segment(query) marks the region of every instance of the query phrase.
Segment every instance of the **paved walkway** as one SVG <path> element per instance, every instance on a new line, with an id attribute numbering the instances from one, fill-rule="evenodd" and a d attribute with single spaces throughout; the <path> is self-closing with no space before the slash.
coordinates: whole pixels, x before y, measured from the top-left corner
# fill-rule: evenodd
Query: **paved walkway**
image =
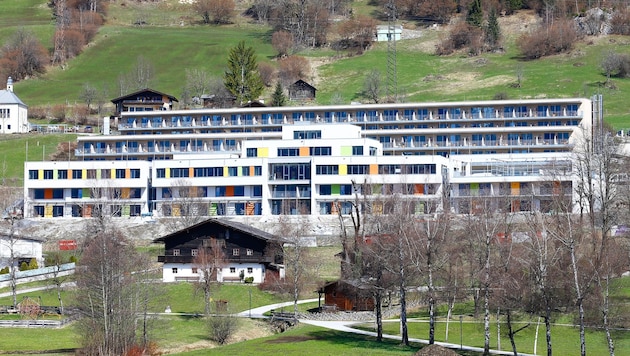
<path id="1" fill-rule="evenodd" d="M 39 291 L 53 289 L 57 287 L 53 285 L 48 285 L 46 286 L 37 287 L 22 289 L 18 289 L 15 294 L 25 294 L 34 292 Z M 61 284 L 62 288 L 63 288 L 76 286 L 75 282 L 65 282 Z M 10 291 L 6 292 L 0 293 L 0 298 L 12 296 L 12 292 Z"/>
<path id="2" fill-rule="evenodd" d="M 358 324 L 364 324 L 367 322 L 361 321 L 328 321 L 304 319 L 299 319 L 300 323 L 311 325 L 344 332 L 349 332 L 369 336 L 376 337 L 378 333 L 354 328 L 352 326 Z M 268 305 L 241 312 L 237 314 L 240 317 L 265 318 L 264 313 L 287 306 L 292 306 L 295 302 L 287 302 Z M 483 353 L 483 348 L 469 346 L 457 344 L 440 342 L 435 342 L 435 344 L 448 348 L 456 350 L 460 350 L 473 351 Z M 511 351 L 490 350 L 490 354 L 501 355 L 514 355 Z M 409 338 L 409 342 L 428 344 L 428 339 Z M 397 340 L 401 340 L 401 336 L 395 335 L 383 334 L 383 338 Z M 313 299 L 301 300 L 297 304 L 317 302 L 317 298 Z M 522 356 L 536 356 L 531 354 L 519 353 Z M 386 322 L 397 322 L 391 319 Z"/>

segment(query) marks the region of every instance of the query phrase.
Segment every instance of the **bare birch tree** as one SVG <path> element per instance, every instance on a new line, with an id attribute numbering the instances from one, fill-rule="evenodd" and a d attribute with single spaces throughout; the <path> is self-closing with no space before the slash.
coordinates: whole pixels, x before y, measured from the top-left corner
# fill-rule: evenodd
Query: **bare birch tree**
<path id="1" fill-rule="evenodd" d="M 203 291 L 204 297 L 205 312 L 206 316 L 209 316 L 211 312 L 210 300 L 213 287 L 218 286 L 217 276 L 219 272 L 227 263 L 226 257 L 224 251 L 221 241 L 215 238 L 211 238 L 203 241 L 202 245 L 198 250 L 198 255 L 194 258 L 193 263 L 199 274 L 199 281 L 196 282 L 197 287 Z"/>

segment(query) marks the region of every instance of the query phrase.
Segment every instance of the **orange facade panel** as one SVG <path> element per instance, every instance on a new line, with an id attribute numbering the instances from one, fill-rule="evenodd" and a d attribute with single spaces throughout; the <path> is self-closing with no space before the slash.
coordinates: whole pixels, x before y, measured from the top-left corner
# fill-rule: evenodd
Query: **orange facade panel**
<path id="1" fill-rule="evenodd" d="M 52 199 L 53 197 L 53 189 L 51 188 L 46 188 L 48 189 L 44 189 L 44 199 Z"/>
<path id="2" fill-rule="evenodd" d="M 369 174 L 372 175 L 377 175 L 378 173 L 378 164 L 370 164 L 369 167 Z"/>
<path id="3" fill-rule="evenodd" d="M 226 186 L 226 196 L 230 197 L 233 196 L 234 196 L 234 186 Z"/>
<path id="4" fill-rule="evenodd" d="M 423 195 L 424 193 L 424 185 L 422 184 L 415 184 L 414 187 L 414 195 Z"/>
<path id="5" fill-rule="evenodd" d="M 300 147 L 299 150 L 299 156 L 309 156 L 309 147 Z"/>

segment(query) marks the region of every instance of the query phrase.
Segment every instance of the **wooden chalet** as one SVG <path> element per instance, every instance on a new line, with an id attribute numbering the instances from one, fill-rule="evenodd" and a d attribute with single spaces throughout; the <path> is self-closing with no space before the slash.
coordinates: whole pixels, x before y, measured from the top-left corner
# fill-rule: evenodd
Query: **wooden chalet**
<path id="1" fill-rule="evenodd" d="M 121 112 L 136 111 L 151 111 L 168 110 L 172 109 L 173 102 L 179 102 L 175 97 L 152 89 L 146 88 L 117 98 L 110 101 L 116 106 L 116 115 L 119 116 Z"/>
<path id="2" fill-rule="evenodd" d="M 221 255 L 221 262 L 216 277 L 218 282 L 241 282 L 248 278 L 253 278 L 252 283 L 260 283 L 273 276 L 279 278 L 284 278 L 284 270 L 281 243 L 276 236 L 247 225 L 223 219 L 211 218 L 197 224 L 156 239 L 153 242 L 165 244 L 165 254 L 158 257 L 158 262 L 163 262 L 163 282 L 186 281 L 195 281 L 201 279 L 196 258 L 202 250 L 213 256 Z M 221 248 L 220 252 L 211 250 L 214 248 Z"/>
<path id="3" fill-rule="evenodd" d="M 310 100 L 314 100 L 316 96 L 316 91 L 317 89 L 308 83 L 300 79 L 294 83 L 290 85 L 288 89 L 289 95 L 289 99 L 297 101 Z"/>
<path id="4" fill-rule="evenodd" d="M 374 300 L 368 286 L 363 285 L 357 281 L 347 281 L 339 280 L 326 284 L 317 291 L 320 295 L 324 294 L 325 298 L 323 310 L 329 309 L 328 310 L 332 309 L 340 311 L 373 311 L 375 307 Z"/>

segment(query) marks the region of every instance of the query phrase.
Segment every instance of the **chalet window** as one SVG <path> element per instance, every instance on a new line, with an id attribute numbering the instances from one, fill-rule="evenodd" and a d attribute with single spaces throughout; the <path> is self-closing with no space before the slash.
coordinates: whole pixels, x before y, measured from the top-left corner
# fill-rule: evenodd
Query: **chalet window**
<path id="1" fill-rule="evenodd" d="M 193 274 L 197 274 L 198 272 L 198 268 L 194 267 L 192 267 L 192 272 Z"/>
<path id="2" fill-rule="evenodd" d="M 247 269 L 247 273 L 250 274 L 254 273 L 253 272 L 253 268 L 252 267 L 248 267 Z"/>
<path id="3" fill-rule="evenodd" d="M 191 251 L 191 255 L 194 256 L 198 256 L 198 249 L 192 249 Z"/>
<path id="4" fill-rule="evenodd" d="M 172 272 L 173 274 L 177 274 L 178 272 L 178 268 L 174 267 L 173 269 L 172 267 Z"/>
<path id="5" fill-rule="evenodd" d="M 246 252 L 247 256 L 252 256 L 253 254 L 253 250 L 251 249 L 247 249 Z"/>
<path id="6" fill-rule="evenodd" d="M 236 268 L 234 267 L 230 267 L 230 273 L 236 273 Z"/>
<path id="7" fill-rule="evenodd" d="M 240 250 L 238 248 L 234 248 L 232 253 L 234 257 L 235 256 L 239 256 L 240 254 Z"/>
<path id="8" fill-rule="evenodd" d="M 173 256 L 180 256 L 180 249 L 173 249 Z"/>

